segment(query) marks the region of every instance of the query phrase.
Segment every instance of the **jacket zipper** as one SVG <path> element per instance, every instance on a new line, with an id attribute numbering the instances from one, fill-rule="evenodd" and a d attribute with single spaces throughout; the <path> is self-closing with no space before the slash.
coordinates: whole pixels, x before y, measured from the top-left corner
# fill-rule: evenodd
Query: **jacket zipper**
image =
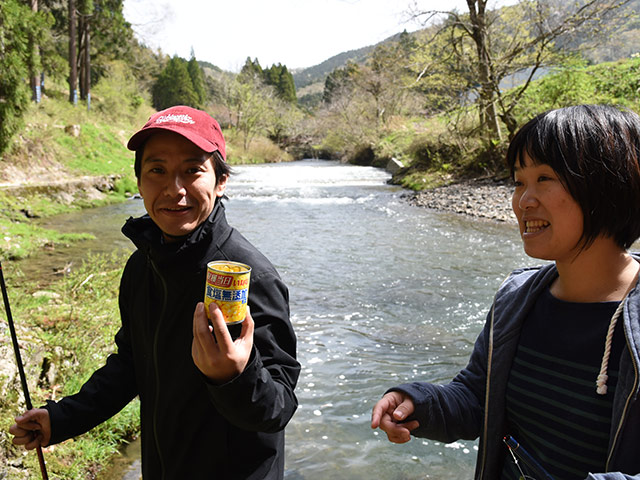
<path id="1" fill-rule="evenodd" d="M 608 472 L 611 459 L 614 451 L 627 414 L 628 412 L 630 403 L 635 391 L 638 387 L 639 375 L 638 366 L 633 356 L 633 351 L 630 344 L 630 340 L 625 332 L 625 340 L 632 359 L 632 364 L 634 368 L 635 376 L 633 387 L 632 387 L 628 396 L 617 427 L 613 442 L 611 444 L 611 448 L 608 455 L 605 467 L 605 471 Z"/>
<path id="2" fill-rule="evenodd" d="M 159 321 L 155 329 L 153 347 L 153 362 L 156 384 L 156 391 L 153 414 L 153 423 L 154 439 L 159 459 L 160 466 L 162 474 L 161 478 L 165 479 L 165 470 L 162 452 L 158 435 L 157 420 L 160 391 L 160 382 L 158 362 L 158 345 L 160 328 L 165 315 L 167 302 L 167 287 L 163 277 L 162 276 L 150 256 L 147 257 L 154 273 L 160 280 L 162 287 L 163 298 L 162 303 L 162 307 L 159 318 Z"/>
<path id="3" fill-rule="evenodd" d="M 482 451 L 482 461 L 480 471 L 478 478 L 481 479 L 484 477 L 484 472 L 486 464 L 487 434 L 488 436 L 488 421 L 490 384 L 493 348 L 494 319 L 495 311 L 495 298 L 492 306 L 491 315 L 491 320 L 489 334 L 488 356 L 487 363 L 487 377 L 485 390 L 485 404 L 483 428 L 482 441 L 483 448 Z"/>

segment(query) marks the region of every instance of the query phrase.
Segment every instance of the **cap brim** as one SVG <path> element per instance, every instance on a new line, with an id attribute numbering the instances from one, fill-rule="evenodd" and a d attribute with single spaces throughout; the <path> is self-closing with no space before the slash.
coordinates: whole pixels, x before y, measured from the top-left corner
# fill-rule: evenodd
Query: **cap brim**
<path id="1" fill-rule="evenodd" d="M 187 139 L 207 153 L 211 153 L 220 149 L 215 144 L 195 134 L 191 131 L 178 128 L 173 124 L 170 128 L 164 128 L 161 126 L 156 126 L 144 128 L 133 135 L 129 140 L 127 144 L 127 149 L 134 151 L 138 150 L 148 139 L 153 134 L 163 131 L 169 131 L 180 135 Z"/>

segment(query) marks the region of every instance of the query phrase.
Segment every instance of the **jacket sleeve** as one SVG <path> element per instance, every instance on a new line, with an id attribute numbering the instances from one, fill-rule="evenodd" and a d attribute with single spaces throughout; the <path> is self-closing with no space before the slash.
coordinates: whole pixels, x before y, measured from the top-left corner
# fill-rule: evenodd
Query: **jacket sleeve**
<path id="1" fill-rule="evenodd" d="M 275 272 L 267 272 L 252 282 L 250 287 L 249 302 L 252 317 L 255 321 L 254 346 L 249 363 L 241 375 L 222 385 L 207 384 L 210 396 L 216 408 L 230 423 L 245 430 L 271 433 L 284 429 L 297 408 L 298 402 L 294 392 L 301 366 L 296 359 L 296 338 L 289 318 L 288 289 Z"/>
<path id="2" fill-rule="evenodd" d="M 480 435 L 482 425 L 484 398 L 487 374 L 486 370 L 487 360 L 487 325 L 477 339 L 471 356 L 467 365 L 449 384 L 440 385 L 423 382 L 415 382 L 394 387 L 389 391 L 400 391 L 410 396 L 415 406 L 415 412 L 407 420 L 419 420 L 420 426 L 411 433 L 418 437 L 424 437 L 448 443 L 461 439 L 475 439 Z"/>
<path id="3" fill-rule="evenodd" d="M 114 415 L 127 405 L 137 394 L 134 372 L 131 360 L 131 351 L 125 330 L 122 326 L 115 337 L 118 352 L 108 356 L 105 365 L 96 371 L 91 376 L 76 394 L 66 397 L 57 402 L 49 400 L 46 406 L 50 416 L 52 432 L 50 444 L 58 443 L 86 432 Z"/>

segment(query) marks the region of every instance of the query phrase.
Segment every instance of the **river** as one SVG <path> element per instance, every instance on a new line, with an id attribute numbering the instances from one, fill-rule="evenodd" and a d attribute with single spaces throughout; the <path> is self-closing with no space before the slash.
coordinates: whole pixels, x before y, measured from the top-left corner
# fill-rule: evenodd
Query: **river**
<path id="1" fill-rule="evenodd" d="M 297 390 L 300 407 L 287 428 L 286 475 L 287 480 L 325 480 L 332 477 L 347 480 L 381 478 L 398 480 L 472 478 L 477 450 L 476 441 L 462 441 L 447 445 L 417 438 L 404 445 L 389 444 L 383 432 L 369 429 L 371 408 L 388 387 L 411 380 L 446 382 L 465 365 L 494 294 L 506 274 L 515 267 L 536 262 L 524 255 L 515 225 L 479 220 L 409 205 L 402 197 L 404 191 L 387 183 L 389 176 L 384 170 L 307 160 L 290 163 L 234 167 L 226 203 L 229 221 L 272 260 L 290 289 L 292 322 L 297 333 L 299 358 L 302 370 Z M 60 229 L 91 231 L 99 236 L 92 249 L 131 248 L 119 232 L 125 218 L 145 212 L 140 199 L 123 204 L 57 217 L 49 222 Z M 107 478 L 138 478 L 130 466 Z M 126 461 L 132 463 L 138 454 L 134 451 Z"/>

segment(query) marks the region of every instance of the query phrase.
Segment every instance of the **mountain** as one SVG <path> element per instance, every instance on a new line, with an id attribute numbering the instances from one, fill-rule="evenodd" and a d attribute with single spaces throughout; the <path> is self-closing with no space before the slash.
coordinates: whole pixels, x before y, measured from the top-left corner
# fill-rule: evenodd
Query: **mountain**
<path id="1" fill-rule="evenodd" d="M 379 45 L 397 40 L 402 33 L 397 33 L 376 44 L 349 51 L 343 52 L 328 59 L 317 65 L 302 69 L 297 69 L 292 71 L 294 82 L 300 103 L 304 105 L 312 104 L 321 98 L 325 80 L 328 74 L 337 68 L 343 67 L 349 62 L 364 63 L 373 50 Z"/>

